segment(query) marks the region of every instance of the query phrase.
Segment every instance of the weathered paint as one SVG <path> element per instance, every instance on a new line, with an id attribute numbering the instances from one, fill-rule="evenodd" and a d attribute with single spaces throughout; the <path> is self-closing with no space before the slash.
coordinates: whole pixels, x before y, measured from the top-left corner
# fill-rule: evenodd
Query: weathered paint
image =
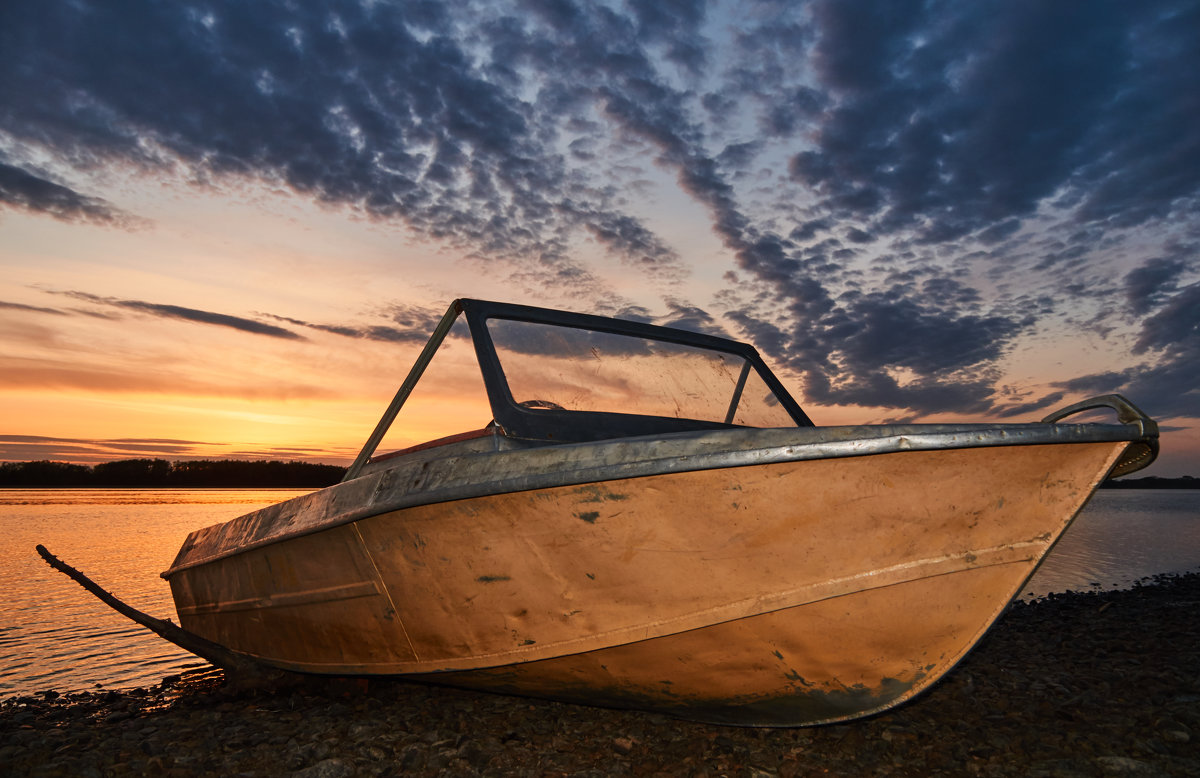
<path id="1" fill-rule="evenodd" d="M 972 641 L 962 638 L 973 620 L 995 617 L 980 601 L 997 581 L 1006 579 L 1012 570 L 984 568 L 952 574 L 942 580 L 931 579 L 851 595 L 701 629 L 582 654 L 476 671 L 425 676 L 434 682 L 597 705 L 656 710 L 680 717 L 726 724 L 779 726 L 836 722 L 886 709 L 924 690 L 963 656 Z M 910 607 L 920 602 L 927 612 L 900 624 L 894 615 L 898 607 Z M 761 648 L 769 640 L 784 648 L 756 654 L 747 647 Z M 963 609 L 959 599 L 979 605 Z M 784 663 L 774 652 L 797 660 Z M 664 675 L 671 680 L 669 694 L 664 688 Z M 805 673 L 795 670 L 792 664 L 803 664 Z"/>
<path id="2" fill-rule="evenodd" d="M 612 491 L 602 485 L 589 484 L 580 487 L 576 487 L 573 491 L 578 502 L 583 503 L 600 503 L 612 501 L 623 501 L 629 499 L 629 494 L 617 493 Z"/>
<path id="3" fill-rule="evenodd" d="M 1117 442 L 920 451 L 678 473 L 507 493 L 397 510 L 177 571 L 170 579 L 185 628 L 280 666 L 312 672 L 407 674 L 450 683 L 591 703 L 655 709 L 678 715 L 732 723 L 792 725 L 844 719 L 893 705 L 926 687 L 958 661 L 1007 604 L 1125 446 Z M 319 591 L 356 594 L 344 599 L 206 612 L 207 603 L 252 602 L 277 592 Z M 720 497 L 737 490 L 739 510 Z M 364 594 L 363 581 L 375 582 L 377 594 Z"/>

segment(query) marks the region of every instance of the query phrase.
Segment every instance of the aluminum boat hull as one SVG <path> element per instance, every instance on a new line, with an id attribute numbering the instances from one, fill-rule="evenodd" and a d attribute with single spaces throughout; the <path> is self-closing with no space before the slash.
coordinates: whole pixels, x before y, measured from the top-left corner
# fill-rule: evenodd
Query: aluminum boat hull
<path id="1" fill-rule="evenodd" d="M 737 430 L 505 451 L 460 442 L 458 454 L 434 451 L 375 466 L 356 479 L 192 534 L 166 574 L 185 629 L 278 668 L 321 674 L 402 676 L 448 684 L 590 704 L 653 710 L 692 719 L 746 725 L 792 726 L 844 720 L 887 709 L 926 689 L 955 665 L 988 629 L 1129 446 L 1134 433 L 1105 440 L 1069 425 L 929 426 L 922 427 Z"/>

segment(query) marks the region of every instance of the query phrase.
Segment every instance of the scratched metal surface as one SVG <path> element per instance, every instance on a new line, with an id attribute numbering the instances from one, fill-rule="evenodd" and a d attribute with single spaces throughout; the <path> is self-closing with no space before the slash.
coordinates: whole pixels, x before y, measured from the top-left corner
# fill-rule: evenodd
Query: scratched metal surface
<path id="1" fill-rule="evenodd" d="M 183 623 L 197 633 L 286 667 L 312 672 L 418 674 L 501 690 L 516 682 L 526 693 L 615 704 L 625 698 L 675 715 L 763 724 L 792 724 L 858 715 L 901 701 L 925 688 L 961 658 L 1021 586 L 1124 447 L 1119 441 L 1058 447 L 994 446 L 762 464 L 734 470 L 701 470 L 497 494 L 398 509 L 185 569 L 170 577 Z M 729 642 L 730 632 L 754 638 Z"/>

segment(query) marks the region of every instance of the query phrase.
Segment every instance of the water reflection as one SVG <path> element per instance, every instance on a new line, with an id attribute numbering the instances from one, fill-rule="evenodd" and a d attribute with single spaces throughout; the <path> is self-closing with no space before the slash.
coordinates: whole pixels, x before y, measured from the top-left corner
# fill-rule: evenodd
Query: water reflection
<path id="1" fill-rule="evenodd" d="M 1163 573 L 1192 571 L 1200 567 L 1200 490 L 1103 490 L 1097 493 L 1025 587 L 1025 594 L 1039 596 L 1054 592 L 1079 591 L 1100 588 L 1124 588 L 1145 577 Z"/>
<path id="2" fill-rule="evenodd" d="M 133 607 L 161 617 L 175 617 L 168 585 L 157 575 L 171 564 L 187 533 L 304 492 L 291 490 L 56 490 L 19 489 L 0 492 L 0 625 L 0 695 L 51 688 L 63 691 L 105 686 L 127 687 L 157 683 L 163 676 L 204 663 L 124 618 L 44 563 L 33 549 L 40 543 Z"/>

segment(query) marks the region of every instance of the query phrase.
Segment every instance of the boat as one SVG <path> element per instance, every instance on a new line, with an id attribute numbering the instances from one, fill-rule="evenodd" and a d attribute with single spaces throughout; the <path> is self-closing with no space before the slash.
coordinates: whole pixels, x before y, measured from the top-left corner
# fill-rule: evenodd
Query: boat
<path id="1" fill-rule="evenodd" d="M 613 318 L 464 298 L 450 306 L 342 482 L 191 533 L 166 572 L 182 629 L 269 667 L 318 675 L 385 676 L 584 704 L 653 711 L 691 720 L 747 726 L 799 726 L 843 721 L 884 711 L 927 689 L 959 662 L 1002 613 L 1102 480 L 1149 465 L 1158 451 L 1156 423 L 1123 397 L 1109 394 L 1071 405 L 1037 423 L 960 423 L 815 426 L 751 345 L 717 336 Z M 454 434 L 391 451 L 379 449 L 429 366 L 467 343 L 492 419 L 470 419 Z M 1066 417 L 1098 408 L 1116 420 L 1065 423 Z"/>

